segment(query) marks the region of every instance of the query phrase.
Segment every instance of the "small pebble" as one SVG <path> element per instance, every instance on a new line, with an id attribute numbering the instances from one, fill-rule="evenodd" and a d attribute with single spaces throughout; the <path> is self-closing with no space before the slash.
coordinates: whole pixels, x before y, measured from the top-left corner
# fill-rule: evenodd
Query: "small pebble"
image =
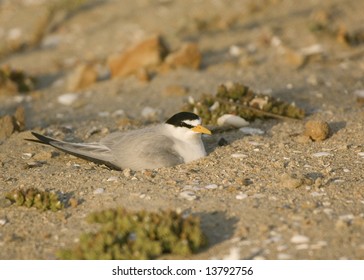
<path id="1" fill-rule="evenodd" d="M 1 218 L 0 221 L 0 226 L 3 226 L 9 221 L 5 218 Z"/>
<path id="2" fill-rule="evenodd" d="M 59 103 L 63 105 L 69 106 L 73 104 L 78 98 L 78 95 L 74 93 L 67 93 L 62 95 L 61 95 L 57 98 L 58 102 Z"/>
<path id="3" fill-rule="evenodd" d="M 343 215 L 339 216 L 339 220 L 345 221 L 346 222 L 350 222 L 355 218 L 353 214 L 345 214 L 347 215 Z"/>
<path id="4" fill-rule="evenodd" d="M 78 205 L 78 200 L 72 197 L 72 198 L 69 199 L 69 205 L 73 208 L 77 207 Z"/>
<path id="5" fill-rule="evenodd" d="M 214 101 L 216 102 L 211 106 L 210 105 L 209 111 L 214 111 L 218 109 L 220 105 L 218 101 Z"/>
<path id="6" fill-rule="evenodd" d="M 211 184 L 206 186 L 205 185 L 205 189 L 215 189 L 219 187 L 215 184 Z"/>
<path id="7" fill-rule="evenodd" d="M 101 117 L 109 117 L 110 115 L 110 113 L 106 111 L 102 111 L 104 112 L 98 112 L 98 116 Z"/>
<path id="8" fill-rule="evenodd" d="M 110 177 L 107 179 L 107 182 L 118 182 L 118 177 L 114 176 Z"/>
<path id="9" fill-rule="evenodd" d="M 44 161 L 52 158 L 53 157 L 53 153 L 50 151 L 42 151 L 38 153 L 36 153 L 33 157 L 33 159 L 36 161 Z"/>
<path id="10" fill-rule="evenodd" d="M 234 57 L 237 57 L 241 55 L 242 51 L 240 47 L 235 45 L 231 45 L 229 49 L 229 54 Z"/>
<path id="11" fill-rule="evenodd" d="M 146 119 L 154 119 L 156 118 L 158 114 L 158 110 L 155 109 L 147 106 L 148 107 L 143 108 L 142 112 L 141 113 L 142 117 Z"/>
<path id="12" fill-rule="evenodd" d="M 238 153 L 234 153 L 236 154 L 232 154 L 231 157 L 236 158 L 244 158 L 249 157 L 247 155 Z"/>
<path id="13" fill-rule="evenodd" d="M 364 90 L 362 89 L 360 90 L 356 90 L 354 91 L 354 95 L 358 97 L 364 98 Z"/>
<path id="14" fill-rule="evenodd" d="M 315 191 L 310 193 L 311 195 L 311 196 L 315 197 L 324 196 L 325 194 L 326 193 L 322 193 L 316 192 Z"/>
<path id="15" fill-rule="evenodd" d="M 236 194 L 236 199 L 241 200 L 245 199 L 249 196 L 247 194 L 240 192 L 237 196 Z"/>
<path id="16" fill-rule="evenodd" d="M 257 128 L 247 127 L 243 127 L 238 130 L 247 135 L 263 135 L 265 132 L 262 130 Z"/>
<path id="17" fill-rule="evenodd" d="M 330 156 L 333 154 L 326 152 L 317 152 L 319 153 L 314 153 L 313 156 L 315 157 L 319 157 Z"/>
<path id="18" fill-rule="evenodd" d="M 113 117 L 124 117 L 125 115 L 125 111 L 121 109 L 114 111 L 112 114 Z"/>
<path id="19" fill-rule="evenodd" d="M 288 260 L 292 258 L 292 256 L 288 254 L 284 253 L 279 253 L 277 256 L 278 259 L 281 260 Z"/>
<path id="20" fill-rule="evenodd" d="M 62 37 L 58 35 L 48 35 L 42 40 L 41 45 L 44 48 L 52 48 L 56 47 L 60 44 Z"/>
<path id="21" fill-rule="evenodd" d="M 143 193 L 139 195 L 139 198 L 149 200 L 152 198 L 150 196 Z"/>
<path id="22" fill-rule="evenodd" d="M 94 190 L 93 194 L 100 194 L 104 193 L 105 190 L 102 188 L 98 188 Z"/>
<path id="23" fill-rule="evenodd" d="M 327 242 L 325 241 L 319 241 L 315 244 L 312 244 L 310 247 L 310 249 L 317 250 L 322 249 L 322 248 L 327 246 Z"/>
<path id="24" fill-rule="evenodd" d="M 123 175 L 127 178 L 129 178 L 131 175 L 131 169 L 127 168 L 123 170 Z"/>
<path id="25" fill-rule="evenodd" d="M 330 208 L 327 208 L 323 209 L 323 212 L 329 216 L 331 216 L 334 212 L 334 210 Z"/>
<path id="26" fill-rule="evenodd" d="M 290 240 L 291 243 L 298 244 L 307 243 L 309 242 L 309 238 L 307 236 L 301 235 L 294 235 Z"/>
<path id="27" fill-rule="evenodd" d="M 196 199 L 197 197 L 195 193 L 191 191 L 184 191 L 180 193 L 179 196 L 189 201 L 192 201 Z"/>
<path id="28" fill-rule="evenodd" d="M 2 198 L 0 198 L 0 208 L 5 208 L 11 206 L 11 204 L 12 204 L 10 200 L 9 200 L 4 197 Z"/>
<path id="29" fill-rule="evenodd" d="M 286 174 L 286 173 L 281 176 L 280 181 L 282 186 L 288 188 L 293 188 L 291 189 L 297 188 L 303 185 L 303 179 L 299 178 L 295 178 L 297 177 L 293 175 Z"/>
<path id="30" fill-rule="evenodd" d="M 29 159 L 35 154 L 31 153 L 23 153 L 21 158 L 24 159 Z"/>
<path id="31" fill-rule="evenodd" d="M 30 161 L 32 162 L 28 162 L 27 165 L 28 168 L 33 168 L 40 167 L 46 162 L 42 161 Z"/>
<path id="32" fill-rule="evenodd" d="M 359 152 L 358 154 L 359 156 L 364 158 L 364 152 Z"/>
<path id="33" fill-rule="evenodd" d="M 236 247 L 231 247 L 233 248 L 230 248 L 229 254 L 224 256 L 222 259 L 225 260 L 239 260 L 240 258 L 240 248 Z"/>
<path id="34" fill-rule="evenodd" d="M 253 146 L 261 146 L 264 144 L 254 141 L 249 141 L 248 143 Z"/>
<path id="35" fill-rule="evenodd" d="M 309 247 L 309 245 L 305 243 L 301 244 L 299 244 L 296 246 L 296 250 L 307 250 Z"/>

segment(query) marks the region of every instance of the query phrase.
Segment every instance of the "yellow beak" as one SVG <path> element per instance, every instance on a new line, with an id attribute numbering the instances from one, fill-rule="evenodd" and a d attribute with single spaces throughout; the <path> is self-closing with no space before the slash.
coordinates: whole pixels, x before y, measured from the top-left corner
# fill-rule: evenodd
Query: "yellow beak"
<path id="1" fill-rule="evenodd" d="M 205 134 L 211 135 L 212 134 L 211 131 L 204 127 L 200 125 L 196 125 L 198 126 L 191 128 L 192 131 L 200 133 Z"/>

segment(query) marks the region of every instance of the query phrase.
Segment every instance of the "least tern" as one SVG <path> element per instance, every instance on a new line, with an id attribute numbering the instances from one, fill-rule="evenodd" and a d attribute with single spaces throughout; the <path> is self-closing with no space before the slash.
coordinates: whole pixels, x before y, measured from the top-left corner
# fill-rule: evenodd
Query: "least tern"
<path id="1" fill-rule="evenodd" d="M 110 134 L 104 138 L 98 143 L 73 143 L 61 141 L 56 139 L 33 132 L 31 133 L 39 140 L 31 139 L 26 139 L 33 141 L 49 145 L 65 152 L 84 159 L 98 163 L 104 164 L 115 169 L 128 169 L 135 170 L 152 169 L 172 166 L 193 161 L 206 156 L 205 148 L 201 138 L 201 134 L 211 134 L 211 131 L 201 125 L 201 118 L 194 113 L 186 112 L 180 112 L 168 119 L 165 123 L 140 129 L 123 132 L 115 132 Z"/>

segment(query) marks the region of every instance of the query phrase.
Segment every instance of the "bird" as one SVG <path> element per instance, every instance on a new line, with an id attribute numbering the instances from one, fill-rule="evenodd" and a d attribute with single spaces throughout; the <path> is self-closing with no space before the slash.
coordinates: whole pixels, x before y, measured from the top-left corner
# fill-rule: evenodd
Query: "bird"
<path id="1" fill-rule="evenodd" d="M 163 167 L 170 167 L 181 164 L 190 162 L 206 156 L 206 151 L 200 135 L 204 134 L 211 135 L 211 131 L 202 125 L 202 119 L 197 115 L 190 112 L 179 112 L 171 117 L 164 123 L 143 128 L 122 132 L 114 132 L 102 139 L 97 143 L 72 143 L 59 140 L 34 132 L 31 134 L 38 139 L 26 139 L 26 140 L 49 145 L 62 151 L 73 155 L 99 164 L 103 164 L 113 169 L 119 170 L 128 169 L 136 171 L 140 170 L 155 169 Z"/>

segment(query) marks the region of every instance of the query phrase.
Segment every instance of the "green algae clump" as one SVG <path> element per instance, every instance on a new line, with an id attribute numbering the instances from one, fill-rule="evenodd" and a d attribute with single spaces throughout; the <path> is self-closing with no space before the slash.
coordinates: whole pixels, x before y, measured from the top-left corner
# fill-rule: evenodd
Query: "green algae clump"
<path id="1" fill-rule="evenodd" d="M 35 188 L 31 188 L 23 190 L 20 189 L 14 190 L 6 194 L 5 197 L 7 199 L 13 204 L 15 204 L 19 206 L 34 207 L 38 209 L 43 211 L 47 210 L 56 211 L 63 209 L 65 205 L 60 199 L 58 195 L 54 192 L 46 191 L 42 191 Z"/>
<path id="2" fill-rule="evenodd" d="M 268 95 L 254 93 L 249 87 L 242 84 L 237 83 L 228 87 L 224 85 L 219 85 L 216 95 L 207 94 L 203 95 L 199 101 L 188 103 L 183 109 L 188 111 L 192 111 L 197 114 L 209 125 L 216 125 L 218 118 L 225 114 L 232 114 L 243 118 L 248 121 L 258 118 L 274 117 L 279 118 L 285 118 L 302 119 L 305 115 L 304 110 L 294 105 L 277 99 Z"/>
<path id="3" fill-rule="evenodd" d="M 184 217 L 180 214 L 174 211 L 146 212 L 148 211 L 129 212 L 122 208 L 116 208 L 93 213 L 88 216 L 87 220 L 91 223 L 97 223 L 101 225 L 100 231 L 93 233 L 85 233 L 81 235 L 79 245 L 72 249 L 64 250 L 59 251 L 57 255 L 61 259 L 116 259 L 123 260 L 134 259 L 138 260 L 147 259 L 154 259 L 166 254 L 172 254 L 186 256 L 190 255 L 198 250 L 207 244 L 206 238 L 201 230 L 199 218 L 192 216 Z"/>

